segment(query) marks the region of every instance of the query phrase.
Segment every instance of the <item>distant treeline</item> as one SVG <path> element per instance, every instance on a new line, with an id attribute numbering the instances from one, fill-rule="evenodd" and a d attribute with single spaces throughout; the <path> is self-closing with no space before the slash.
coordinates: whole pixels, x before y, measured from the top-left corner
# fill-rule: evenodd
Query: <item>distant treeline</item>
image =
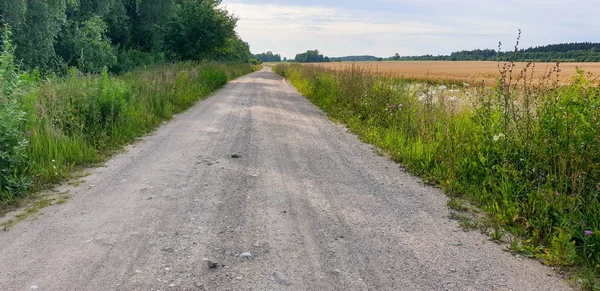
<path id="1" fill-rule="evenodd" d="M 273 52 L 269 51 L 268 52 L 259 54 L 256 54 L 253 56 L 263 62 L 281 62 L 282 60 L 280 54 L 273 54 Z"/>
<path id="2" fill-rule="evenodd" d="M 334 57 L 330 57 L 330 60 L 333 62 L 338 62 L 343 61 L 341 62 L 352 61 L 377 61 L 382 58 L 379 58 L 374 56 L 366 55 L 362 55 L 358 56 L 354 56 Z"/>
<path id="3" fill-rule="evenodd" d="M 586 42 L 582 43 L 567 43 L 542 46 L 519 50 L 516 56 L 516 61 L 554 62 L 556 61 L 567 62 L 600 62 L 600 43 L 595 43 Z M 401 56 L 398 54 L 392 57 L 385 59 L 388 60 L 410 61 L 429 60 L 458 61 L 484 61 L 511 60 L 514 56 L 514 52 L 499 52 L 493 49 L 477 49 L 475 50 L 465 50 L 451 53 L 450 55 L 443 55 Z"/>

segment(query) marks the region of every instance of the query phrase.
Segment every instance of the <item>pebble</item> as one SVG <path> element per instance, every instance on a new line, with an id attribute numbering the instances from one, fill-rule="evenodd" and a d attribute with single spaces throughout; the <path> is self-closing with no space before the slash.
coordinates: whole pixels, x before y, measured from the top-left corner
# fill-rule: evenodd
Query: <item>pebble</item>
<path id="1" fill-rule="evenodd" d="M 289 279 L 282 273 L 278 271 L 274 271 L 271 276 L 274 282 L 281 285 L 290 285 Z"/>
<path id="2" fill-rule="evenodd" d="M 30 289 L 31 288 L 32 289 L 36 289 L 40 288 L 36 285 L 31 285 Z"/>
<path id="3" fill-rule="evenodd" d="M 239 256 L 240 258 L 245 259 L 250 259 L 252 256 L 253 255 L 249 252 L 242 252 L 244 253 L 240 253 Z"/>
<path id="4" fill-rule="evenodd" d="M 218 267 L 217 263 L 212 261 L 213 260 L 205 259 L 206 263 L 207 263 L 207 267 L 210 269 L 213 269 Z"/>
<path id="5" fill-rule="evenodd" d="M 235 159 L 242 157 L 238 154 L 232 154 L 231 157 L 233 158 L 237 158 Z"/>

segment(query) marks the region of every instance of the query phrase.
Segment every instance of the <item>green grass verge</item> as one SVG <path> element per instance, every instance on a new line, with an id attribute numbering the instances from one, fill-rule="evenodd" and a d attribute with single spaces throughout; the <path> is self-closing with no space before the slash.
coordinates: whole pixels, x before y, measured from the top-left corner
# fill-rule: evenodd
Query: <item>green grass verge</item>
<path id="1" fill-rule="evenodd" d="M 68 76 L 42 79 L 34 73 L 22 74 L 11 64 L 10 53 L 4 52 L 0 61 L 0 81 L 3 90 L 0 95 L 0 210 L 19 202 L 26 196 L 50 184 L 64 181 L 74 169 L 95 164 L 105 160 L 124 145 L 148 133 L 175 114 L 188 108 L 226 84 L 230 80 L 253 71 L 254 67 L 248 64 L 205 62 L 168 64 L 134 71 L 121 76 L 112 76 L 105 72 L 99 75 L 84 75 L 73 69 Z"/>

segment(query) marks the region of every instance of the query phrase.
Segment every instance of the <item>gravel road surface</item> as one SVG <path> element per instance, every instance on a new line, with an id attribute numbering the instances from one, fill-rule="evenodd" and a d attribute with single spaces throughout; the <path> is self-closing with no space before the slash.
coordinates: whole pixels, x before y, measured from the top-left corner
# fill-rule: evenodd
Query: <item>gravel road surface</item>
<path id="1" fill-rule="evenodd" d="M 440 190 L 423 185 L 393 162 L 374 153 L 372 147 L 362 143 L 342 126 L 334 124 L 319 110 L 269 69 L 265 69 L 235 80 L 212 97 L 199 103 L 98 168 L 89 170 L 91 174 L 78 186 L 61 186 L 60 190 L 69 190 L 72 198 L 64 204 L 46 207 L 36 219 L 19 223 L 12 229 L 0 233 L 0 290 L 484 290 L 569 290 L 569 286 L 550 269 L 533 260 L 521 260 L 477 232 L 464 232 L 449 217 L 445 196 Z"/>

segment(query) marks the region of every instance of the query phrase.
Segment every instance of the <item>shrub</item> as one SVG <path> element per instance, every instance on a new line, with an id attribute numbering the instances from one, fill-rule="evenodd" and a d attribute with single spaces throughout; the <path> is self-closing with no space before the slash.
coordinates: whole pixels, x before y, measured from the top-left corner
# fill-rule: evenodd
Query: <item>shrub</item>
<path id="1" fill-rule="evenodd" d="M 6 26 L 2 36 L 2 46 L 0 54 L 0 85 L 2 90 L 0 92 L 0 201 L 8 201 L 20 196 L 24 189 L 28 187 L 30 182 L 26 174 L 28 164 L 27 159 L 26 150 L 27 142 L 25 138 L 25 114 L 20 105 L 20 101 L 23 93 L 23 81 L 14 62 L 14 49 L 10 37 L 11 30 Z"/>

